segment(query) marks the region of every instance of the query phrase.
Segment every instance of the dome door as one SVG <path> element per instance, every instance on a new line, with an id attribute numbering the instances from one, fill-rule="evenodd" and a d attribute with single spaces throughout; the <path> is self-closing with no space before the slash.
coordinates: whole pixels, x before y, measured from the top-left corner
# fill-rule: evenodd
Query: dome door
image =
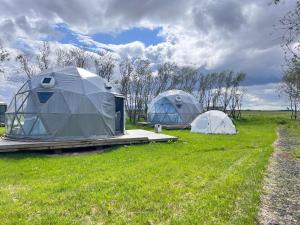
<path id="1" fill-rule="evenodd" d="M 125 127 L 124 126 L 124 98 L 122 97 L 117 97 L 116 95 L 115 100 L 115 133 L 118 134 L 124 134 Z"/>

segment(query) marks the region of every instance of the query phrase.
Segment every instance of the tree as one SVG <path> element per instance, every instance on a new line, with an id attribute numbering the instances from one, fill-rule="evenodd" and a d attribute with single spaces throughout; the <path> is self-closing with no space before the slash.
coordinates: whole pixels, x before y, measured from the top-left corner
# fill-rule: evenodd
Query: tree
<path id="1" fill-rule="evenodd" d="M 111 81 L 115 66 L 115 60 L 112 55 L 112 54 L 108 52 L 103 52 L 105 53 L 100 53 L 99 56 L 94 59 L 94 61 L 96 72 L 99 76 L 105 79 L 109 82 Z"/>
<path id="2" fill-rule="evenodd" d="M 241 82 L 246 79 L 246 74 L 241 72 L 235 74 L 232 79 L 230 91 L 230 96 L 229 98 L 231 103 L 230 106 L 230 114 L 232 118 L 240 118 L 241 116 L 241 110 L 242 102 L 245 90 L 240 87 Z"/>
<path id="3" fill-rule="evenodd" d="M 213 109 L 217 109 L 221 110 L 225 112 L 229 111 L 229 115 L 234 118 L 239 118 L 241 115 L 241 109 L 243 94 L 245 90 L 241 88 L 241 82 L 245 79 L 246 75 L 245 73 L 235 73 L 232 71 L 224 71 L 218 72 L 210 73 L 206 75 L 200 75 L 198 78 L 198 89 L 195 90 L 198 92 L 199 103 L 200 102 L 204 109 L 208 110 Z"/>
<path id="4" fill-rule="evenodd" d="M 292 66 L 285 71 L 283 76 L 281 85 L 280 86 L 280 91 L 287 95 L 290 103 L 291 117 L 291 119 L 297 119 L 298 109 L 299 111 L 300 97 L 300 65 L 299 61 L 295 60 Z"/>
<path id="5" fill-rule="evenodd" d="M 293 63 L 292 61 L 295 60 L 299 61 L 300 59 L 300 27 L 300 1 L 297 1 L 295 7 L 279 20 L 280 25 L 279 27 L 282 31 L 283 29 L 282 41 L 282 45 L 288 64 Z"/>
<path id="6" fill-rule="evenodd" d="M 50 61 L 49 57 L 51 52 L 50 50 L 50 46 L 48 41 L 44 41 L 41 47 L 39 48 L 39 52 L 37 56 L 36 57 L 38 64 L 40 70 L 42 71 L 48 69 L 50 65 Z"/>
<path id="7" fill-rule="evenodd" d="M 148 106 L 150 99 L 154 96 L 152 95 L 153 91 L 153 83 L 154 85 L 152 73 L 150 66 L 150 61 L 146 59 L 137 59 L 135 62 L 136 84 L 135 96 L 137 103 L 137 113 L 147 119 L 147 114 Z"/>
<path id="8" fill-rule="evenodd" d="M 175 63 L 167 62 L 166 62 L 159 65 L 158 64 L 158 69 L 156 78 L 155 79 L 155 83 L 157 84 L 156 88 L 156 92 L 155 95 L 157 95 L 162 92 L 171 89 L 175 89 L 178 83 L 177 78 L 177 66 Z"/>
<path id="9" fill-rule="evenodd" d="M 56 63 L 57 65 L 62 67 L 67 66 L 71 66 L 71 65 L 82 68 L 87 68 L 88 66 L 88 60 L 90 57 L 90 55 L 86 50 L 74 47 L 68 50 L 60 49 L 58 49 L 56 51 Z"/>
<path id="10" fill-rule="evenodd" d="M 90 56 L 88 52 L 83 49 L 77 48 L 73 48 L 69 50 L 69 55 L 70 55 L 74 65 L 77 67 L 83 68 L 87 68 L 87 65 L 88 59 Z"/>
<path id="11" fill-rule="evenodd" d="M 177 68 L 177 72 L 176 70 L 177 75 L 173 77 L 175 78 L 176 76 L 177 87 L 178 89 L 191 93 L 194 91 L 198 78 L 198 70 L 190 67 L 185 67 Z M 175 85 L 174 87 L 176 87 Z"/>
<path id="12" fill-rule="evenodd" d="M 286 64 L 286 68 L 283 74 L 282 78 L 282 82 L 279 88 L 280 91 L 288 96 L 290 104 L 291 118 L 297 119 L 297 114 L 299 106 L 299 81 L 300 71 L 299 67 L 300 63 L 300 1 L 297 1 L 294 8 L 292 9 L 285 15 L 279 20 L 279 29 L 283 30 L 282 39 L 282 43 L 281 45 L 284 52 Z M 282 1 L 278 0 L 274 0 L 274 3 L 277 4 Z"/>
<path id="13" fill-rule="evenodd" d="M 130 97 L 132 92 L 130 86 L 131 82 L 131 78 L 134 70 L 132 62 L 129 58 L 126 58 L 122 60 L 119 65 L 119 69 L 121 77 L 120 84 L 120 92 L 124 95 L 125 99 L 125 109 L 130 120 L 131 122 L 133 117 L 131 111 L 132 113 L 131 107 L 132 109 L 132 101 L 131 103 L 132 98 Z"/>
<path id="14" fill-rule="evenodd" d="M 121 76 L 120 85 L 120 89 L 121 93 L 126 97 L 125 106 L 130 122 L 135 123 L 137 122 L 138 116 L 142 115 L 146 120 L 147 114 L 147 109 L 149 102 L 156 92 L 154 86 L 155 84 L 154 79 L 150 65 L 150 61 L 145 59 L 139 59 L 133 60 L 126 58 L 119 63 L 119 68 Z"/>
<path id="15" fill-rule="evenodd" d="M 32 55 L 26 54 L 19 54 L 16 58 L 16 60 L 19 64 L 22 71 L 26 74 L 29 79 L 34 75 L 37 73 L 37 69 L 35 64 L 31 63 Z"/>
<path id="16" fill-rule="evenodd" d="M 0 41 L 0 73 L 4 73 L 4 70 L 2 64 L 3 62 L 8 61 L 10 60 L 9 55 L 9 53 L 2 45 Z"/>
<path id="17" fill-rule="evenodd" d="M 56 65 L 60 67 L 69 66 L 73 64 L 73 59 L 71 55 L 70 55 L 68 50 L 61 49 L 57 49 L 55 53 L 56 55 Z"/>

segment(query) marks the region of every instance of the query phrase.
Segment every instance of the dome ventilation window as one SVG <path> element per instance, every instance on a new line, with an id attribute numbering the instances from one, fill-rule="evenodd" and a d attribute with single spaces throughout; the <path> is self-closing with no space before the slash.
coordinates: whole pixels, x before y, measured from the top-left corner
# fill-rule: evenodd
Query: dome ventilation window
<path id="1" fill-rule="evenodd" d="M 53 92 L 37 92 L 37 93 L 40 103 L 46 103 L 50 98 L 53 94 Z"/>
<path id="2" fill-rule="evenodd" d="M 176 101 L 176 105 L 179 109 L 182 105 L 182 100 L 181 96 L 176 96 L 175 101 Z"/>
<path id="3" fill-rule="evenodd" d="M 46 77 L 42 78 L 41 82 L 41 86 L 44 88 L 50 88 L 54 87 L 55 83 L 55 79 L 52 77 Z"/>

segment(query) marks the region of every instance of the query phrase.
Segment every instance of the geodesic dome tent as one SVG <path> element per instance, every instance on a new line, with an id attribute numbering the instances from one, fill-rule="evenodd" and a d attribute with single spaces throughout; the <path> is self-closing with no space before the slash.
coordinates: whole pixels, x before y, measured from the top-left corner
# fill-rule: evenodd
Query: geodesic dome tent
<path id="1" fill-rule="evenodd" d="M 210 110 L 198 116 L 191 124 L 191 132 L 197 133 L 216 134 L 236 134 L 236 129 L 231 119 L 223 112 L 216 110 Z"/>
<path id="2" fill-rule="evenodd" d="M 152 124 L 178 125 L 186 125 L 190 124 L 197 115 L 202 112 L 202 109 L 196 98 L 192 96 L 192 95 L 180 90 L 170 90 L 160 94 L 152 100 L 148 108 L 148 122 Z"/>
<path id="3" fill-rule="evenodd" d="M 13 98 L 6 112 L 6 136 L 14 138 L 45 139 L 75 139 L 105 137 L 117 135 L 124 132 L 124 104 L 123 97 L 115 92 L 114 88 L 109 85 L 105 80 L 98 76 L 83 69 L 74 67 L 67 67 L 67 68 L 48 70 L 26 81 Z"/>

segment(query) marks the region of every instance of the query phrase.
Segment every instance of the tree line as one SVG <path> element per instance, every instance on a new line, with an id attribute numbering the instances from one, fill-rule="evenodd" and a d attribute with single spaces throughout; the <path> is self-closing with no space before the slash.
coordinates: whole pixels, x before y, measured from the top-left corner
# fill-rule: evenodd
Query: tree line
<path id="1" fill-rule="evenodd" d="M 232 118 L 239 118 L 241 115 L 241 108 L 244 91 L 241 86 L 241 82 L 245 79 L 246 75 L 245 73 L 230 71 L 225 71 L 203 74 L 196 68 L 186 66 L 182 67 L 173 62 L 165 62 L 154 66 L 148 59 L 134 58 L 136 59 L 126 58 L 117 61 L 111 52 L 105 51 L 97 53 L 74 47 L 69 49 L 58 48 L 54 53 L 55 57 L 51 56 L 51 49 L 48 42 L 45 42 L 39 47 L 37 55 L 19 54 L 15 59 L 18 64 L 21 71 L 26 74 L 29 78 L 42 71 L 52 67 L 74 66 L 88 69 L 92 71 L 109 82 L 114 82 L 116 86 L 125 98 L 125 107 L 129 120 L 135 124 L 140 117 L 147 119 L 147 115 L 148 105 L 152 99 L 162 92 L 173 89 L 179 89 L 187 92 L 193 95 L 198 99 L 204 110 L 218 109 L 228 113 Z M 1 62 L 8 60 L 9 54 L 2 46 L 0 52 Z M 121 77 L 116 79 L 112 76 L 117 69 Z"/>

